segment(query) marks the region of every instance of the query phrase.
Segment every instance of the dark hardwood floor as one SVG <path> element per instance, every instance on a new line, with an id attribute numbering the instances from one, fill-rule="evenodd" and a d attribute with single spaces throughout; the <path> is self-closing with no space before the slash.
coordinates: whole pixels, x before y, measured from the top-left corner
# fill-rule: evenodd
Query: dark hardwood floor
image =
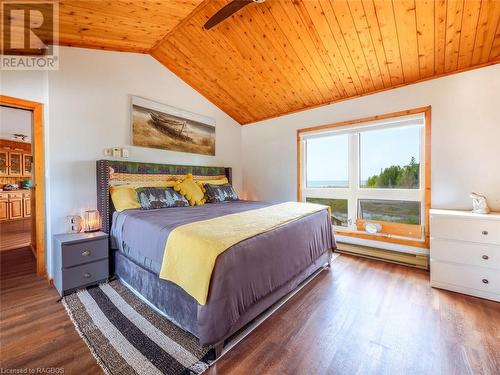
<path id="1" fill-rule="evenodd" d="M 331 272 L 323 272 L 266 321 L 234 350 L 227 353 L 210 371 L 210 375 L 227 373 L 316 374 L 439 374 L 448 375 L 471 374 L 500 374 L 500 303 L 433 289 L 429 285 L 429 276 L 427 271 L 376 261 L 342 255 L 333 262 Z"/>
<path id="2" fill-rule="evenodd" d="M 343 255 L 336 259 L 331 270 L 322 273 L 211 368 L 209 374 L 462 374 L 500 374 L 500 304 L 494 302 L 429 288 L 428 272 L 402 266 Z M 57 292 L 44 281 L 35 277 L 32 253 L 27 249 L 1 252 L 0 348 L 1 368 L 64 367 L 66 374 L 102 373 L 87 348 L 74 329 L 61 304 L 56 303 Z"/>
<path id="3" fill-rule="evenodd" d="M 58 295 L 55 289 L 47 283 L 47 279 L 36 277 L 35 259 L 29 247 L 0 252 L 0 368 L 6 369 L 37 368 L 64 368 L 64 374 L 98 374 L 103 373 L 83 341 L 75 330 L 61 303 L 57 303 Z"/>
<path id="4" fill-rule="evenodd" d="M 27 246 L 29 246 L 31 242 L 31 219 L 22 219 L 18 220 L 4 221 L 0 222 L 0 251 L 3 251 L 15 249 Z"/>

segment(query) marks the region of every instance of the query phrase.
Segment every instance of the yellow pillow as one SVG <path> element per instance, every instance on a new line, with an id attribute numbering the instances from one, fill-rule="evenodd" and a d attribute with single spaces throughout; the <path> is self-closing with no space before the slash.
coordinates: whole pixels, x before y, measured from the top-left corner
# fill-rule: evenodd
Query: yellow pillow
<path id="1" fill-rule="evenodd" d="M 197 183 L 193 179 L 192 174 L 189 174 L 175 182 L 174 189 L 184 196 L 189 202 L 191 206 L 198 205 L 203 205 L 206 200 L 204 196 L 204 188 Z"/>
<path id="2" fill-rule="evenodd" d="M 121 186 L 114 186 L 110 187 L 110 192 L 112 201 L 116 211 L 120 212 L 126 209 L 135 209 L 141 207 L 137 199 L 137 195 L 135 190 L 133 186 L 129 185 L 123 185 Z"/>
<path id="3" fill-rule="evenodd" d="M 174 181 L 166 181 L 164 182 L 155 182 L 137 185 L 132 184 L 124 185 L 111 186 L 110 189 L 111 198 L 116 211 L 120 212 L 127 209 L 136 209 L 141 207 L 141 206 L 137 199 L 137 194 L 135 189 L 141 187 L 174 187 Z"/>
<path id="4" fill-rule="evenodd" d="M 211 180 L 201 180 L 197 181 L 198 184 L 203 187 L 206 184 L 217 185 L 221 185 L 228 184 L 229 182 L 226 176 L 222 178 Z"/>

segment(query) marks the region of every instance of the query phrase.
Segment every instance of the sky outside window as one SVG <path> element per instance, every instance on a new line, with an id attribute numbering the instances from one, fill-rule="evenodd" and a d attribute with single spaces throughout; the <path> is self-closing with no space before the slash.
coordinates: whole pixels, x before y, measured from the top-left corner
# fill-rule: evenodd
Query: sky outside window
<path id="1" fill-rule="evenodd" d="M 420 164 L 420 126 L 417 125 L 369 131 L 360 133 L 360 180 L 362 187 L 369 177 L 378 175 L 387 168 L 394 166 L 398 166 L 402 168 L 409 165 L 413 160 L 415 164 Z M 411 188 L 418 188 L 418 166 L 416 169 L 416 180 Z"/>
<path id="2" fill-rule="evenodd" d="M 348 134 L 339 135 L 308 139 L 306 149 L 307 166 L 306 170 L 307 176 L 307 187 L 348 187 Z"/>

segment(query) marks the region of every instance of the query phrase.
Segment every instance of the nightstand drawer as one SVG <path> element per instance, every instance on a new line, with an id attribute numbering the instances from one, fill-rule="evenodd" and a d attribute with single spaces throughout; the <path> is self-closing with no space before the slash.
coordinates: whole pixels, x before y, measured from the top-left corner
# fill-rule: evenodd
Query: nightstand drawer
<path id="1" fill-rule="evenodd" d="M 102 260 L 74 267 L 62 269 L 62 274 L 63 290 L 66 291 L 76 288 L 82 287 L 88 284 L 91 284 L 107 278 L 109 269 L 108 259 L 104 259 Z"/>
<path id="2" fill-rule="evenodd" d="M 71 244 L 62 244 L 62 267 L 70 267 L 93 261 L 100 259 L 108 258 L 108 239 L 104 238 L 100 239 Z"/>

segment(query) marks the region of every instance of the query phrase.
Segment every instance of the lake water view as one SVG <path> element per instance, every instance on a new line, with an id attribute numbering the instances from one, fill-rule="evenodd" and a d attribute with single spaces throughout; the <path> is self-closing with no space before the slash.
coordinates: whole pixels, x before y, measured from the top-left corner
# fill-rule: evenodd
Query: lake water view
<path id="1" fill-rule="evenodd" d="M 348 187 L 350 183 L 346 180 L 314 180 L 312 181 L 308 180 L 307 183 L 307 187 L 310 188 L 318 188 L 339 187 Z"/>

